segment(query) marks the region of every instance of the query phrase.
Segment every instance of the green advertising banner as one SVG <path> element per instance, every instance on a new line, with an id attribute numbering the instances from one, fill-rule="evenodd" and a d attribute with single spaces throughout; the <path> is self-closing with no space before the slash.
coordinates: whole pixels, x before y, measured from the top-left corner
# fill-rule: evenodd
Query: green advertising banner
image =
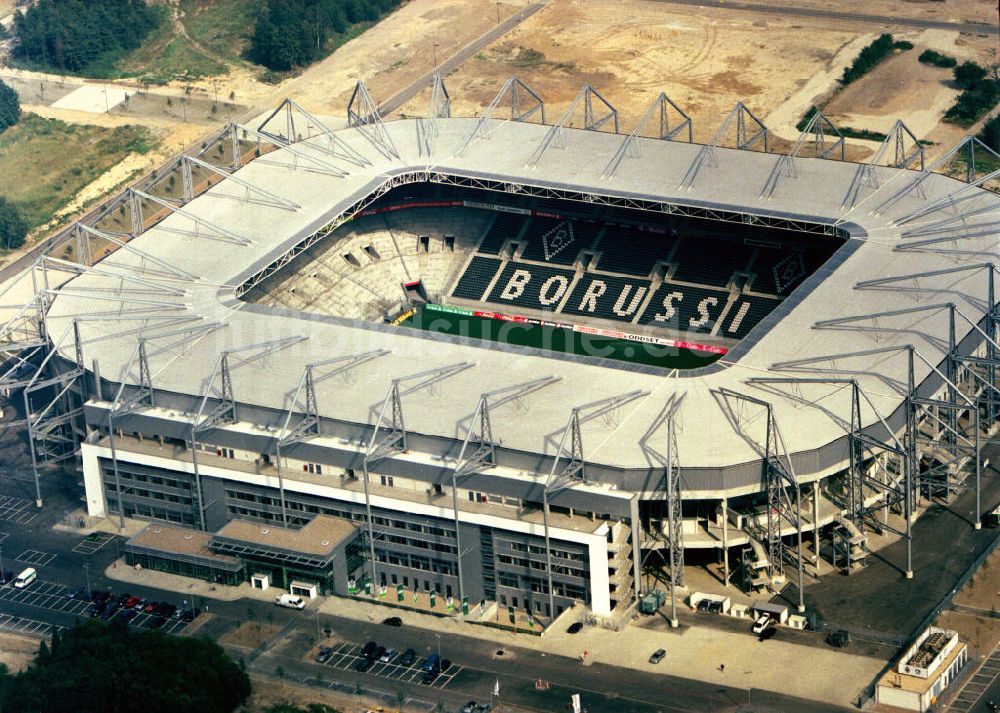
<path id="1" fill-rule="evenodd" d="M 435 591 L 431 591 L 429 597 L 430 595 L 430 604 L 431 608 L 435 608 L 436 606 L 436 593 Z"/>
<path id="2" fill-rule="evenodd" d="M 372 582 L 368 579 L 366 579 L 364 583 L 364 589 L 366 594 L 370 596 L 372 593 Z"/>
<path id="3" fill-rule="evenodd" d="M 511 624 L 514 624 L 516 620 L 514 607 L 509 605 L 508 612 L 509 620 Z"/>
<path id="4" fill-rule="evenodd" d="M 397 584 L 396 590 L 397 598 L 397 602 L 404 602 L 404 589 L 402 584 Z"/>
<path id="5" fill-rule="evenodd" d="M 462 613 L 467 616 L 469 613 L 469 600 L 467 595 L 462 597 Z"/>

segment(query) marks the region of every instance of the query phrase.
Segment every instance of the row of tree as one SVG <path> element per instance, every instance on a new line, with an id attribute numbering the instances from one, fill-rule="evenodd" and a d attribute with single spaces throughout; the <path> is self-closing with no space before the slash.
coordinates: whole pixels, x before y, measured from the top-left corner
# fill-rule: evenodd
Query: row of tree
<path id="1" fill-rule="evenodd" d="M 0 196 L 0 250 L 15 249 L 24 244 L 28 230 L 27 226 L 16 206 L 8 201 L 5 197 Z M 18 96 L 15 90 L 0 80 L 0 133 L 17 124 L 21 117 L 21 110 Z"/>
<path id="2" fill-rule="evenodd" d="M 400 0 L 267 0 L 256 22 L 249 50 L 249 59 L 274 71 L 284 71 L 307 65 L 323 56 L 337 36 L 343 34 L 352 24 L 375 21 L 399 5 Z"/>
<path id="3" fill-rule="evenodd" d="M 887 56 L 896 46 L 892 35 L 887 33 L 881 35 L 863 49 L 855 58 L 850 66 L 845 68 L 840 83 L 846 85 L 858 79 L 872 69 Z"/>
<path id="4" fill-rule="evenodd" d="M 120 622 L 109 625 L 90 619 L 61 634 L 53 634 L 51 647 L 43 643 L 29 667 L 13 676 L 0 671 L 0 712 L 49 713 L 65 711 L 79 713 L 228 713 L 246 701 L 251 691 L 250 680 L 245 671 L 228 657 L 219 645 L 205 638 L 171 637 L 160 631 L 135 632 Z"/>
<path id="5" fill-rule="evenodd" d="M 13 52 L 15 57 L 32 65 L 60 72 L 80 73 L 108 55 L 125 52 L 137 48 L 145 38 L 159 23 L 161 14 L 143 0 L 39 0 L 36 4 L 15 15 L 13 30 L 16 42 Z"/>

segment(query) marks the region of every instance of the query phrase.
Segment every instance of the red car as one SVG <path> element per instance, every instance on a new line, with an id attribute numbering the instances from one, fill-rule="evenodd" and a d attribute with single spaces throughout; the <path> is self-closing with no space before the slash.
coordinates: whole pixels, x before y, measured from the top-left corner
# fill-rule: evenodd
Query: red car
<path id="1" fill-rule="evenodd" d="M 140 602 L 141 598 L 137 596 L 130 596 L 124 603 L 123 608 L 127 609 L 131 609 L 137 605 Z"/>

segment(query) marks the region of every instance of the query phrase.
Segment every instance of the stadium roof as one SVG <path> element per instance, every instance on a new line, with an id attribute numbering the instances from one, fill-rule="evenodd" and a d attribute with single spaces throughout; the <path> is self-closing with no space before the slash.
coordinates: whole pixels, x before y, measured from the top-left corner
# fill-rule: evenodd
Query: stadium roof
<path id="1" fill-rule="evenodd" d="M 759 460 L 765 425 L 763 413 L 733 407 L 723 394 L 726 389 L 770 400 L 790 452 L 810 452 L 843 436 L 851 396 L 848 387 L 819 384 L 782 387 L 747 384 L 751 377 L 824 375 L 856 378 L 883 417 L 901 404 L 907 383 L 907 353 L 890 350 L 912 344 L 920 355 L 915 365 L 918 384 L 943 359 L 948 345 L 949 309 L 930 306 L 952 303 L 975 323 L 983 319 L 989 269 L 971 269 L 865 289 L 856 286 L 863 281 L 989 263 L 997 253 L 999 196 L 939 174 L 798 157 L 790 169 L 779 155 L 638 138 L 636 156 L 626 156 L 611 179 L 601 175 L 624 136 L 569 128 L 530 166 L 529 161 L 551 127 L 523 122 L 489 122 L 486 134 L 467 143 L 477 119 L 437 119 L 431 154 L 427 155 L 427 124 L 418 119 L 389 122 L 384 126 L 401 159 L 383 153 L 361 128 L 339 129 L 335 135 L 371 163 L 362 166 L 332 156 L 322 135 L 267 154 L 237 171 L 236 177 L 300 205 L 296 210 L 264 204 L 232 181 L 223 181 L 150 229 L 129 243 L 196 278 L 172 281 L 138 255 L 119 250 L 96 271 L 77 277 L 63 287 L 49 311 L 48 332 L 58 341 L 79 317 L 86 360 L 98 359 L 103 378 L 136 383 L 138 369 L 125 373 L 140 333 L 146 335 L 154 387 L 183 394 L 203 395 L 222 351 L 301 335 L 275 349 L 234 351 L 230 366 L 237 401 L 286 410 L 306 364 L 381 348 L 391 353 L 358 366 L 351 378 L 318 385 L 321 416 L 370 425 L 394 379 L 437 367 L 466 363 L 473 365 L 403 399 L 408 431 L 459 439 L 481 392 L 550 375 L 561 379 L 524 399 L 521 412 L 504 405 L 493 413 L 494 434 L 506 448 L 553 454 L 572 408 L 641 389 L 643 395 L 621 406 L 615 419 L 593 419 L 582 426 L 585 459 L 620 469 L 657 466 L 646 447 L 666 438 L 653 427 L 672 393 L 684 393 L 677 444 L 681 466 L 713 468 Z M 801 219 L 841 226 L 853 236 L 844 247 L 716 366 L 667 378 L 662 371 L 613 368 L 478 342 L 468 343 L 332 317 L 265 309 L 234 298 L 237 285 L 391 179 L 418 170 L 499 181 Z M 902 313 L 823 327 L 821 321 L 896 311 Z M 907 249 L 899 247 L 951 235 L 956 240 Z M 121 274 L 157 278 L 153 287 L 122 279 Z M 776 370 L 775 364 L 813 359 L 811 366 Z M 861 414 L 866 425 L 879 420 L 867 403 Z M 955 326 L 960 339 L 973 328 L 961 318 Z M 72 359 L 72 339 L 64 338 L 59 349 Z M 830 360 L 832 355 L 867 351 L 866 355 Z M 335 164 L 346 176 L 324 171 Z M 192 215 L 201 219 L 194 236 Z"/>

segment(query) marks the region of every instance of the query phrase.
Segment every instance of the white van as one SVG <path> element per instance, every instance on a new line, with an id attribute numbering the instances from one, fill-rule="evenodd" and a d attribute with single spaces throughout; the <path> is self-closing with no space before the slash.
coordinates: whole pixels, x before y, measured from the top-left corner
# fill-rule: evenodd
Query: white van
<path id="1" fill-rule="evenodd" d="M 30 567 L 22 571 L 15 579 L 13 585 L 16 588 L 24 588 L 28 586 L 37 579 L 37 573 L 35 569 Z"/>
<path id="2" fill-rule="evenodd" d="M 279 606 L 301 610 L 305 607 L 305 603 L 301 597 L 286 593 L 279 596 L 275 599 L 276 604 Z"/>

